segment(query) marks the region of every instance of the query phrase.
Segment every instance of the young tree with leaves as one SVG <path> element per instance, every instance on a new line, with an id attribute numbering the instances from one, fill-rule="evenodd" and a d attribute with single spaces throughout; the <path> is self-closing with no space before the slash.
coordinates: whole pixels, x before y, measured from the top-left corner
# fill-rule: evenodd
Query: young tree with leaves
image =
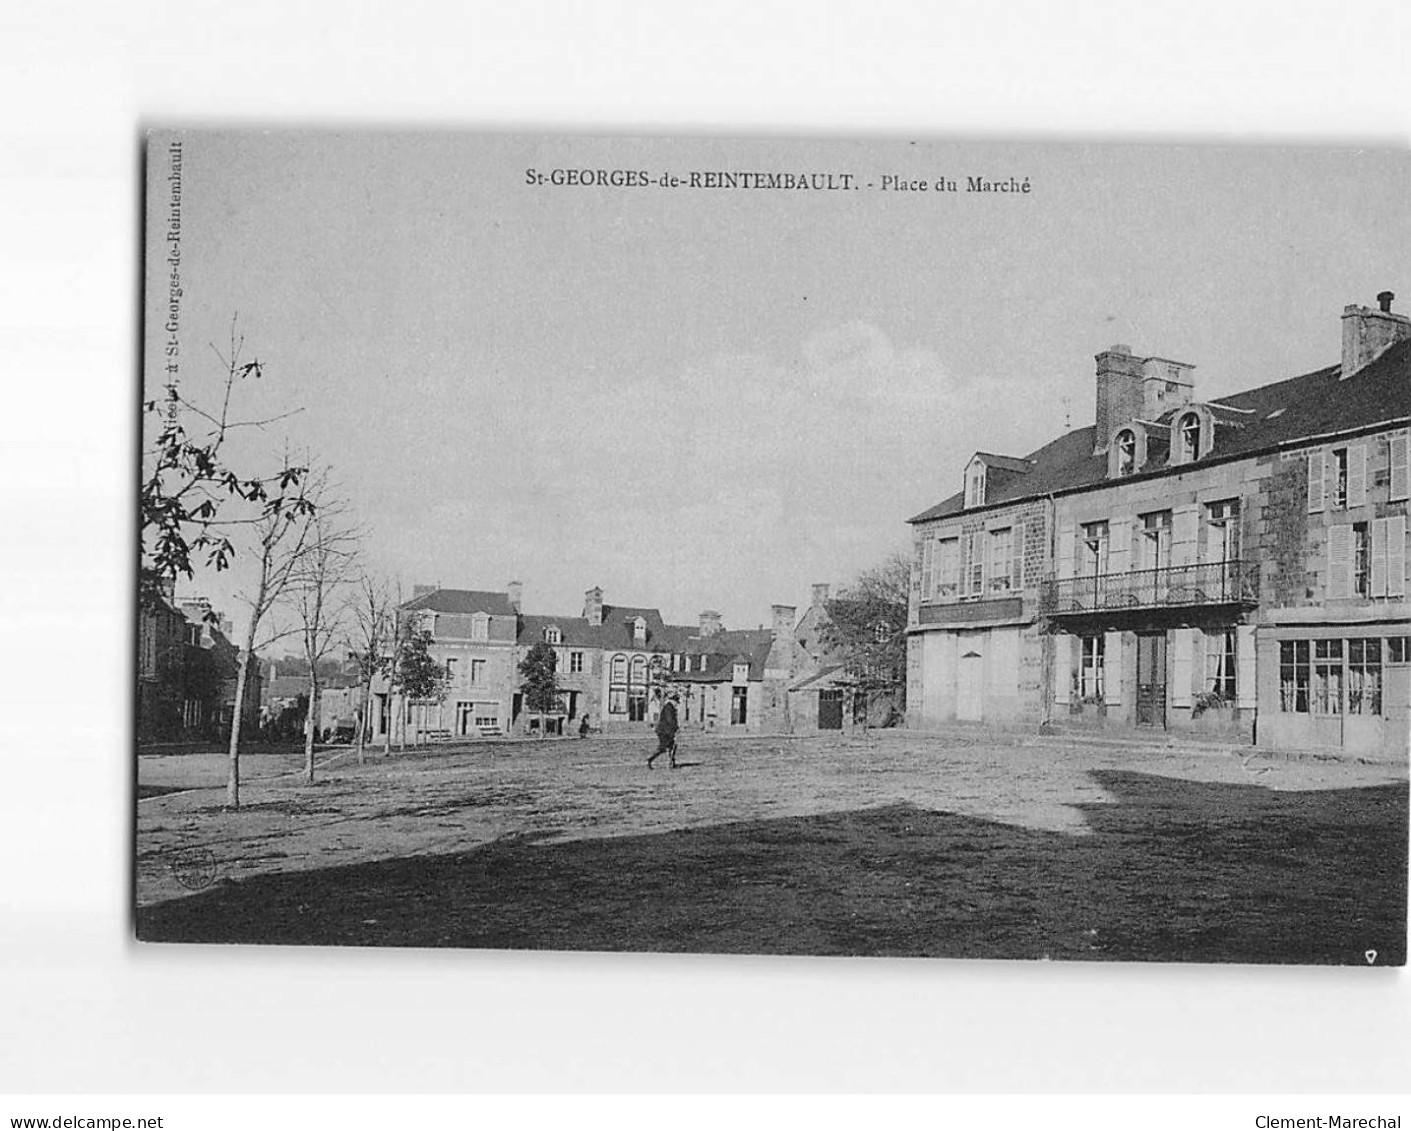
<path id="1" fill-rule="evenodd" d="M 276 640 L 289 635 L 292 629 L 278 630 L 261 641 L 259 633 L 272 611 L 285 597 L 302 565 L 304 551 L 308 545 L 322 487 L 321 478 L 300 480 L 298 493 L 291 500 L 284 500 L 255 523 L 250 553 L 257 563 L 255 585 L 243 597 L 248 613 L 245 643 L 238 661 L 233 718 L 229 740 L 229 767 L 227 785 L 227 804 L 232 808 L 239 808 L 239 756 L 244 706 L 248 683 L 248 671 L 259 647 L 267 647 Z"/>
<path id="2" fill-rule="evenodd" d="M 821 634 L 825 643 L 842 651 L 846 672 L 867 704 L 887 698 L 899 713 L 905 710 L 906 670 L 906 631 L 909 602 L 911 565 L 904 555 L 894 552 L 879 565 L 863 572 L 824 606 L 828 617 Z"/>
<path id="3" fill-rule="evenodd" d="M 544 641 L 539 641 L 530 647 L 518 667 L 523 681 L 521 686 L 526 710 L 538 714 L 540 738 L 544 736 L 544 715 L 557 710 L 559 691 L 556 672 L 557 655 L 553 647 Z"/>
<path id="4" fill-rule="evenodd" d="M 218 395 L 219 407 L 203 405 L 185 395 L 173 378 L 166 383 L 163 396 L 143 402 L 143 476 L 139 493 L 139 601 L 145 606 L 160 600 L 161 589 L 179 576 L 194 577 L 193 558 L 205 553 L 205 565 L 218 571 L 228 568 L 236 552 L 232 534 L 236 528 L 279 516 L 300 505 L 306 468 L 287 459 L 271 473 L 257 474 L 231 466 L 228 460 L 230 439 L 238 430 L 263 428 L 293 413 L 261 419 L 237 419 L 233 403 L 243 384 L 263 377 L 262 362 L 242 360 L 244 341 L 233 320 L 228 354 L 211 344 L 224 369 L 223 387 Z"/>
<path id="5" fill-rule="evenodd" d="M 435 660 L 430 651 L 434 639 L 430 631 L 409 625 L 402 645 L 398 650 L 397 663 L 394 672 L 393 688 L 401 694 L 405 707 L 422 706 L 432 701 L 439 702 L 444 698 L 449 677 L 446 667 Z M 414 739 L 414 746 L 420 743 L 420 720 Z M 403 748 L 405 745 L 405 724 L 403 724 Z"/>

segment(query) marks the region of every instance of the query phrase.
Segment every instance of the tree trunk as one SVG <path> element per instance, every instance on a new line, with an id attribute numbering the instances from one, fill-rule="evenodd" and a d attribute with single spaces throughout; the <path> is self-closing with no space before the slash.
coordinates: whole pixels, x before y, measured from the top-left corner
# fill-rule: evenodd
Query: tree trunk
<path id="1" fill-rule="evenodd" d="M 239 747 L 245 694 L 247 685 L 248 667 L 253 645 L 253 624 L 246 641 L 248 646 L 242 651 L 238 664 L 233 713 L 229 744 L 229 764 L 227 784 L 227 805 L 231 808 L 239 808 Z"/>
<path id="2" fill-rule="evenodd" d="M 357 762 L 362 765 L 365 761 L 365 751 L 369 728 L 372 703 L 372 678 L 370 674 L 364 686 L 364 696 L 360 716 L 357 739 Z"/>
<path id="3" fill-rule="evenodd" d="M 305 778 L 310 783 L 314 782 L 314 748 L 319 716 L 319 684 L 316 668 L 311 668 L 309 691 L 309 702 L 307 712 L 305 742 Z"/>

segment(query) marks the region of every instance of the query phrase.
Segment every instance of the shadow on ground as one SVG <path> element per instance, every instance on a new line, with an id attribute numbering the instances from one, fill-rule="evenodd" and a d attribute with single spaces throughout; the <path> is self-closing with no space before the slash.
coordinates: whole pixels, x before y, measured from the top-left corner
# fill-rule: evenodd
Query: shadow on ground
<path id="1" fill-rule="evenodd" d="M 1092 835 L 1043 832 L 903 805 L 801 818 L 744 822 L 665 834 L 547 844 L 511 837 L 468 851 L 221 882 L 203 894 L 138 910 L 138 936 L 143 940 L 294 944 L 433 946 L 634 951 L 1343 964 L 1405 964 L 1408 786 L 1281 793 L 1251 786 L 1194 783 L 1128 772 L 1098 772 L 1093 775 L 1116 802 L 1084 807 Z"/>

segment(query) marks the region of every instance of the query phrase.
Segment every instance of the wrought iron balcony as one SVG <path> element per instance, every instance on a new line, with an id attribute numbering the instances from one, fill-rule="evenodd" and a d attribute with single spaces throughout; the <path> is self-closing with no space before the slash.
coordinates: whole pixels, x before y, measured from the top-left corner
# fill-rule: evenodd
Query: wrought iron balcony
<path id="1" fill-rule="evenodd" d="M 1042 585 L 1039 610 L 1045 616 L 1072 616 L 1133 609 L 1234 605 L 1241 606 L 1257 605 L 1259 600 L 1259 573 L 1258 562 L 1229 561 L 1049 580 Z"/>

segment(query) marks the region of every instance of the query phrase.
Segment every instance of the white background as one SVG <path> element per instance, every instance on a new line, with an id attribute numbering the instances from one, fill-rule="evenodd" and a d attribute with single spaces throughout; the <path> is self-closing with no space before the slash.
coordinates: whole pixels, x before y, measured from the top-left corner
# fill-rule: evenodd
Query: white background
<path id="1" fill-rule="evenodd" d="M 8 1091 L 799 1090 L 1371 1092 L 1406 1088 L 1411 1054 L 1411 985 L 1405 972 L 998 963 L 140 947 L 129 941 L 131 576 L 135 453 L 140 129 L 145 125 L 265 122 L 483 124 L 504 128 L 836 134 L 906 133 L 1404 145 L 1411 131 L 1404 6 L 1184 3 L 1159 12 L 1128 4 L 950 3 L 943 14 L 900 4 L 734 3 L 666 10 L 647 3 L 306 5 L 288 1 L 221 4 L 7 4 L 0 15 L 0 373 L 3 377 L 0 590 L 0 740 L 0 1087 Z M 1411 275 L 1390 285 L 1411 298 Z"/>

